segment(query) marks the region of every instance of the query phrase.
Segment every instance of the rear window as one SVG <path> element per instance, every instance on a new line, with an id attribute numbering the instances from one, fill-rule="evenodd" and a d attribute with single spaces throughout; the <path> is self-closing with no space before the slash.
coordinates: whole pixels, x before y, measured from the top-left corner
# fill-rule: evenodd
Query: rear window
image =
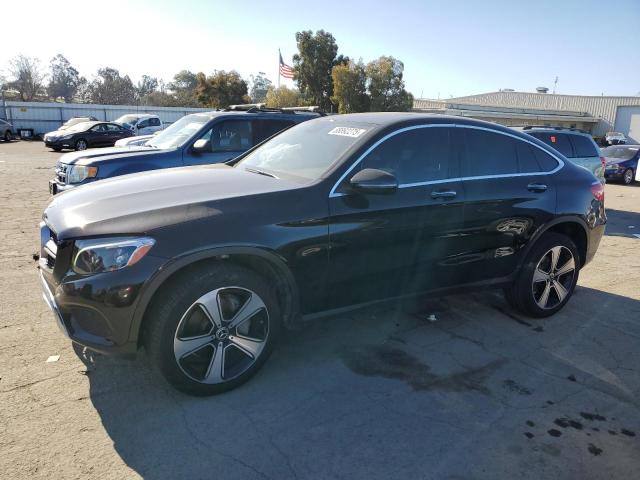
<path id="1" fill-rule="evenodd" d="M 533 132 L 529 134 L 537 138 L 553 148 L 558 151 L 566 157 L 569 158 L 575 157 L 572 150 L 571 144 L 567 135 L 565 134 L 553 132 Z"/>
<path id="2" fill-rule="evenodd" d="M 595 145 L 593 141 L 586 136 L 578 135 L 574 135 L 570 137 L 573 144 L 576 157 L 598 157 L 599 155 Z"/>

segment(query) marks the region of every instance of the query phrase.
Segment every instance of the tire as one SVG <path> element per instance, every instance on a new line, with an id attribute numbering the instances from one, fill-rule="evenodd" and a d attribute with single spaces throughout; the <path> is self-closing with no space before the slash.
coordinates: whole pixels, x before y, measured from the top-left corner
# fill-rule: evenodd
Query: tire
<path id="1" fill-rule="evenodd" d="M 281 314 L 273 287 L 254 271 L 232 264 L 219 263 L 188 270 L 165 286 L 148 312 L 143 335 L 145 348 L 151 361 L 173 387 L 185 393 L 202 396 L 212 395 L 228 391 L 244 383 L 260 369 L 269 356 L 278 338 L 281 324 Z M 252 315 L 246 315 L 248 307 L 256 312 Z"/>
<path id="2" fill-rule="evenodd" d="M 56 152 L 58 152 L 62 151 L 62 148 L 58 147 L 52 147 L 52 150 Z"/>
<path id="3" fill-rule="evenodd" d="M 88 148 L 88 144 L 86 140 L 82 139 L 80 139 L 75 142 L 74 150 L 79 151 L 85 150 Z"/>
<path id="4" fill-rule="evenodd" d="M 623 175 L 622 180 L 625 185 L 630 185 L 634 183 L 634 172 L 632 168 L 628 168 L 624 171 Z"/>
<path id="5" fill-rule="evenodd" d="M 526 315 L 537 318 L 544 318 L 554 314 L 564 307 L 573 294 L 578 279 L 580 264 L 580 257 L 574 242 L 567 236 L 553 232 L 548 232 L 539 239 L 528 254 L 515 282 L 510 288 L 505 290 L 506 298 L 509 304 L 515 309 Z M 555 267 L 551 269 L 555 256 L 556 260 Z"/>
<path id="6" fill-rule="evenodd" d="M 13 140 L 13 136 L 11 131 L 6 131 L 4 135 L 4 139 L 6 142 L 10 142 Z"/>

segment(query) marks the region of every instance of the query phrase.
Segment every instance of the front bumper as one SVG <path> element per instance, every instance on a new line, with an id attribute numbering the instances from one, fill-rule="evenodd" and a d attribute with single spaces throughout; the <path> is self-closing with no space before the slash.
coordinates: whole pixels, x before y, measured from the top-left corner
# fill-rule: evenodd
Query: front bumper
<path id="1" fill-rule="evenodd" d="M 613 169 L 609 170 L 605 170 L 605 179 L 621 179 L 623 178 L 625 169 L 618 169 L 614 170 Z"/>
<path id="2" fill-rule="evenodd" d="M 57 242 L 58 248 L 52 260 L 49 231 L 47 225 L 41 225 L 41 253 L 39 267 L 44 300 L 52 311 L 58 325 L 66 336 L 76 343 L 103 354 L 133 356 L 137 349 L 137 332 L 132 331 L 134 313 L 138 305 L 140 295 L 147 281 L 167 260 L 148 255 L 135 265 L 125 269 L 88 276 L 76 275 L 69 267 L 73 245 L 69 242 Z"/>
<path id="3" fill-rule="evenodd" d="M 73 149 L 75 148 L 72 142 L 72 140 L 65 140 L 57 139 L 53 140 L 45 138 L 44 141 L 46 147 L 51 148 L 61 148 L 59 149 L 69 148 Z"/>

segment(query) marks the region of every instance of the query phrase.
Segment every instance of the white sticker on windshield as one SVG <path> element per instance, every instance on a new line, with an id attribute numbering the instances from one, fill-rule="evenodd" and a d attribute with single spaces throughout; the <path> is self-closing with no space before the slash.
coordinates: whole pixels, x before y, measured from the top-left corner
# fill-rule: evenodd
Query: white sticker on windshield
<path id="1" fill-rule="evenodd" d="M 363 134 L 367 129 L 363 129 L 351 127 L 336 127 L 327 133 L 330 135 L 335 135 L 351 137 L 356 138 Z"/>

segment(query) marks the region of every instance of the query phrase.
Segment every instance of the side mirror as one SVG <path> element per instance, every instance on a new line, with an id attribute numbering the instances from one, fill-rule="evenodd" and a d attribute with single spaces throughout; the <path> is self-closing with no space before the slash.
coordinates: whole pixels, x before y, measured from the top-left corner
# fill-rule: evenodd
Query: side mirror
<path id="1" fill-rule="evenodd" d="M 362 170 L 354 175 L 349 182 L 353 190 L 363 193 L 380 194 L 384 194 L 393 193 L 398 187 L 398 182 L 396 177 L 392 174 L 382 170 L 366 168 Z"/>
<path id="2" fill-rule="evenodd" d="M 196 153 L 211 152 L 211 145 L 210 140 L 206 139 L 198 139 L 193 145 L 191 150 Z"/>

